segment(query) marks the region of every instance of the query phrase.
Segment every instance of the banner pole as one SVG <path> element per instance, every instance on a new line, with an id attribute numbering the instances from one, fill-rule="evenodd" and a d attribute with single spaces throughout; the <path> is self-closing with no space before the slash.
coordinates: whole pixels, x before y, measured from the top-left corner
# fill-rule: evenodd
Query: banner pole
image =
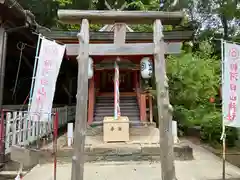
<path id="1" fill-rule="evenodd" d="M 29 113 L 30 109 L 31 101 L 32 100 L 33 88 L 36 75 L 36 69 L 39 57 L 39 52 L 40 46 L 39 48 L 42 37 L 41 34 L 39 34 L 38 39 L 36 50 L 35 60 L 33 70 L 33 75 L 32 79 L 30 92 L 29 95 L 28 111 Z"/>
<path id="2" fill-rule="evenodd" d="M 57 178 L 57 144 L 58 128 L 58 123 L 59 119 L 57 118 L 59 118 L 57 109 L 55 113 L 54 123 L 54 127 L 53 140 L 54 157 L 54 180 L 58 179 Z"/>
<path id="3" fill-rule="evenodd" d="M 225 98 L 221 97 L 222 99 L 222 133 L 221 137 L 222 143 L 222 179 L 225 180 L 226 176 L 226 171 L 225 173 L 226 169 L 225 167 L 226 161 L 226 136 L 225 127 L 226 129 L 224 122 L 223 103 L 224 105 L 223 99 Z M 221 39 L 221 59 L 222 75 L 221 79 L 222 83 L 221 88 L 222 93 L 220 94 L 225 94 L 223 93 L 224 77 L 224 41 L 225 40 Z"/>
<path id="4" fill-rule="evenodd" d="M 223 135 L 222 144 L 223 148 L 222 157 L 222 164 L 223 162 L 222 169 L 222 179 L 225 180 L 226 176 L 226 167 L 225 169 L 226 161 L 226 135 L 225 130 L 225 126 L 223 123 Z"/>

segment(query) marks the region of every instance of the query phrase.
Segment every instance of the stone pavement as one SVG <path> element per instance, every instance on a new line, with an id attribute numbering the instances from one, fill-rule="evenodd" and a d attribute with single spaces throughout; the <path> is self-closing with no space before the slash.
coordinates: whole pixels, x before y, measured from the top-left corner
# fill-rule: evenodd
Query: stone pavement
<path id="1" fill-rule="evenodd" d="M 85 180 L 120 180 L 124 179 L 129 180 L 160 180 L 160 164 L 157 162 L 141 161 L 143 162 L 107 162 L 85 163 Z M 188 161 L 175 161 L 176 169 L 176 173 L 178 180 L 220 180 L 222 171 L 222 164 L 221 159 L 204 149 L 185 140 L 185 143 L 189 144 L 193 148 L 194 154 L 194 160 Z M 37 166 L 30 172 L 25 176 L 23 180 L 53 180 L 53 164 L 45 164 L 41 166 Z M 71 180 L 71 163 L 58 163 L 57 170 L 57 180 Z M 235 180 L 240 179 L 240 169 L 228 163 L 226 165 L 226 173 L 227 179 Z"/>

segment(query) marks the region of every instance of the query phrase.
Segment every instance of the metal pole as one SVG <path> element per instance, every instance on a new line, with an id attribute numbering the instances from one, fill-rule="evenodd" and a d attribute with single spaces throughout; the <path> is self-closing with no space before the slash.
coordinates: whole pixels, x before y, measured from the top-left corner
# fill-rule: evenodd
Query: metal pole
<path id="1" fill-rule="evenodd" d="M 55 113 L 54 124 L 54 132 L 53 139 L 54 137 L 53 141 L 54 155 L 54 180 L 56 180 L 57 174 L 57 144 L 58 128 L 58 120 L 59 122 L 58 117 L 58 112 Z"/>
<path id="2" fill-rule="evenodd" d="M 225 169 L 226 163 L 226 142 L 225 144 L 226 138 L 225 127 L 223 124 L 223 135 L 222 144 L 223 148 L 222 157 L 222 164 L 223 162 L 222 169 L 222 179 L 225 180 L 226 176 L 226 167 Z"/>
<path id="3" fill-rule="evenodd" d="M 37 65 L 39 57 L 40 44 L 42 37 L 40 33 L 39 35 L 36 49 L 35 62 L 34 61 L 33 75 L 32 79 L 30 92 L 29 96 L 28 111 L 29 113 L 32 97 L 34 84 L 35 80 Z"/>
<path id="4" fill-rule="evenodd" d="M 36 78 L 37 62 L 38 64 L 39 54 L 40 44 L 42 37 L 40 33 L 38 36 L 38 40 L 36 49 L 35 62 L 34 61 L 33 75 L 32 79 L 30 92 L 29 95 L 28 111 L 29 113 L 30 111 L 30 110 L 32 98 L 33 91 L 35 79 Z M 30 128 L 32 126 L 31 117 L 29 117 L 28 122 L 29 120 L 28 124 L 28 128 Z M 38 149 L 39 141 L 39 137 L 37 134 L 37 147 Z M 39 121 L 37 121 L 36 123 L 37 127 L 36 129 L 38 132 Z M 39 119 L 40 121 L 40 116 Z"/>
<path id="5" fill-rule="evenodd" d="M 0 27 L 0 108 L 2 111 L 3 97 L 4 86 L 5 68 L 6 57 L 7 49 L 7 34 L 4 28 Z M 3 113 L 1 115 L 1 133 L 0 131 L 1 139 L 1 153 L 4 152 L 4 131 L 5 125 Z M 0 163 L 4 162 L 4 158 L 5 154 L 2 154 L 0 158 Z"/>
<path id="6" fill-rule="evenodd" d="M 7 50 L 7 34 L 4 28 L 0 27 L 0 109 L 2 109 L 3 93 L 4 89 L 4 85 L 5 69 L 6 56 Z"/>
<path id="7" fill-rule="evenodd" d="M 36 126 L 37 135 L 37 149 L 40 149 L 40 121 L 41 115 L 38 115 L 38 121 L 36 123 L 37 128 Z"/>
<path id="8" fill-rule="evenodd" d="M 221 138 L 222 142 L 222 164 L 223 162 L 222 167 L 222 179 L 225 180 L 226 176 L 226 171 L 225 173 L 226 169 L 225 167 L 226 161 L 226 135 L 225 128 L 224 119 L 222 119 L 222 134 Z M 222 87 L 221 85 L 222 91 L 222 95 L 223 93 L 224 77 L 224 41 L 225 40 L 221 39 L 221 58 L 222 74 L 221 80 L 222 82 Z M 223 101 L 223 97 L 222 100 L 222 113 L 223 111 L 223 106 L 224 102 Z"/>

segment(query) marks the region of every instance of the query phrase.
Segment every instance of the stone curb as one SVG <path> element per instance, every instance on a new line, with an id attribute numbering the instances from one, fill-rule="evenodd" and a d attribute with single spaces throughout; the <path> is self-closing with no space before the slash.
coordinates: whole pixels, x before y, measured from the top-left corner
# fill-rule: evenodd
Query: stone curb
<path id="1" fill-rule="evenodd" d="M 86 146 L 85 149 L 85 153 L 86 161 L 98 161 L 102 160 L 107 161 L 129 161 L 150 160 L 160 160 L 160 149 L 159 145 L 155 145 L 151 144 L 150 145 L 144 144 L 134 144 L 128 145 L 120 144 L 122 145 L 117 145 L 109 147 L 103 146 L 95 146 L 97 147 L 90 146 Z M 184 161 L 189 160 L 193 160 L 193 151 L 191 147 L 187 145 L 177 145 L 175 146 L 174 147 L 174 152 L 175 160 L 180 160 Z M 59 159 L 64 159 L 68 158 L 71 159 L 73 154 L 73 152 L 71 148 L 63 148 L 65 149 L 58 150 L 57 155 Z"/>

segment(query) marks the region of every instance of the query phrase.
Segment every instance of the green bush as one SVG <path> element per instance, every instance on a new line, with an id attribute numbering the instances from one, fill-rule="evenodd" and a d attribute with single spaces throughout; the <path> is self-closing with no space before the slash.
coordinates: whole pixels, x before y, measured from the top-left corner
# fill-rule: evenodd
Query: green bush
<path id="1" fill-rule="evenodd" d="M 219 144 L 222 131 L 221 107 L 217 106 L 217 104 L 209 102 L 210 97 L 216 97 L 220 86 L 220 72 L 221 68 L 220 64 L 221 60 L 211 56 L 211 47 L 206 41 L 200 46 L 203 47 L 201 51 L 193 53 L 184 53 L 179 56 L 169 56 L 167 62 L 167 73 L 169 80 L 169 85 L 170 101 L 174 108 L 173 119 L 178 121 L 179 125 L 179 130 L 185 133 L 189 127 L 200 126 L 201 128 L 201 138 L 202 140 L 212 144 Z M 227 142 L 228 146 L 233 146 L 237 136 L 236 130 L 232 128 L 227 128 Z"/>
<path id="2" fill-rule="evenodd" d="M 209 114 L 206 114 L 204 118 L 203 122 L 201 125 L 201 139 L 213 145 L 216 145 L 221 143 L 220 136 L 221 138 L 222 130 L 222 116 L 221 112 L 217 111 L 216 111 Z M 238 136 L 236 128 L 226 127 L 226 135 L 227 133 L 226 140 L 226 145 L 229 147 L 234 146 Z"/>

